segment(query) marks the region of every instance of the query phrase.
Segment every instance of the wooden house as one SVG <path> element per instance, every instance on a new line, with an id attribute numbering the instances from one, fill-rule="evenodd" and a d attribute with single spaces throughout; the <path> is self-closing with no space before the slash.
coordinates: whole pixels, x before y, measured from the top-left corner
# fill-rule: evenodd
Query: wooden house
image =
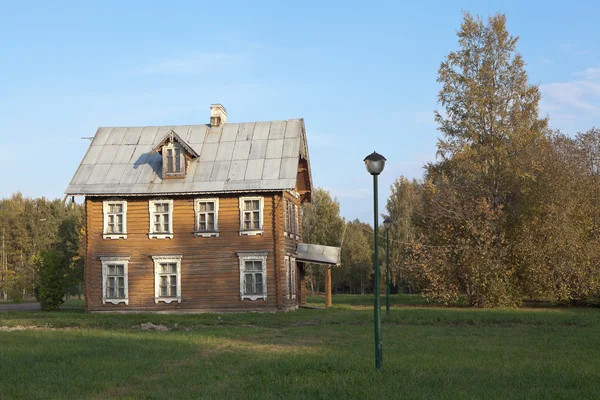
<path id="1" fill-rule="evenodd" d="M 304 263 L 339 264 L 339 248 L 301 244 L 301 204 L 311 200 L 312 182 L 304 119 L 249 123 L 227 123 L 225 107 L 213 104 L 209 124 L 178 126 L 118 127 L 99 128 L 66 191 L 68 195 L 85 196 L 87 239 L 85 266 L 86 307 L 88 311 L 134 312 L 219 311 L 283 311 L 297 308 L 305 302 Z"/>

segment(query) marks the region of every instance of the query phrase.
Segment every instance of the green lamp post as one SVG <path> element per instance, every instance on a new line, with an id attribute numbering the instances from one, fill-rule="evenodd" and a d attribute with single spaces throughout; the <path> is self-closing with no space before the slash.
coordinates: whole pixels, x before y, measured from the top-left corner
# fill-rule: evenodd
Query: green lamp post
<path id="1" fill-rule="evenodd" d="M 364 159 L 365 165 L 367 170 L 373 177 L 374 201 L 374 282 L 375 286 L 374 291 L 374 319 L 375 341 L 375 352 L 376 368 L 379 372 L 382 368 L 382 341 L 381 330 L 380 307 L 380 278 L 378 250 L 378 176 L 384 169 L 386 158 L 378 153 L 374 152 Z"/>
<path id="2" fill-rule="evenodd" d="M 386 316 L 390 316 L 390 266 L 389 243 L 389 231 L 393 223 L 392 219 L 388 216 L 386 216 L 383 222 L 383 224 L 386 230 L 386 261 L 387 265 L 386 274 Z"/>

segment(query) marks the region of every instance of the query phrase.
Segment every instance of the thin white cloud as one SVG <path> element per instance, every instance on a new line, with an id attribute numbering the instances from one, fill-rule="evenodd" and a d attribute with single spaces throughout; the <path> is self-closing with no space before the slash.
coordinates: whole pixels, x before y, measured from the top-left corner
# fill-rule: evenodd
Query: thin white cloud
<path id="1" fill-rule="evenodd" d="M 556 128 L 565 129 L 569 131 L 587 130 L 591 126 L 600 114 L 600 68 L 587 68 L 586 70 L 573 73 L 573 80 L 562 82 L 554 82 L 540 85 L 540 89 L 542 94 L 542 100 L 540 104 L 541 113 L 550 115 L 551 125 Z"/>
<path id="2" fill-rule="evenodd" d="M 586 70 L 574 73 L 575 76 L 582 76 L 584 79 L 589 80 L 600 80 L 600 68 L 587 68 Z"/>

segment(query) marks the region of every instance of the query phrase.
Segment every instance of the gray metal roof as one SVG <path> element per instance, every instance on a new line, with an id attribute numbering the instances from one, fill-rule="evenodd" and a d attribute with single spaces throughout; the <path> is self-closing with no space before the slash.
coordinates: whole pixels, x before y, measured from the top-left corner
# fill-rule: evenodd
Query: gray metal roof
<path id="1" fill-rule="evenodd" d="M 332 265 L 340 265 L 340 254 L 341 248 L 321 245 L 298 243 L 296 251 L 296 259 L 302 261 L 313 263 Z"/>
<path id="2" fill-rule="evenodd" d="M 309 160 L 303 118 L 280 121 L 237 123 L 227 123 L 221 126 L 198 125 L 139 127 L 115 127 L 99 128 L 82 161 L 65 192 L 69 195 L 133 195 L 179 193 L 290 190 L 296 187 L 297 170 L 300 156 Z M 185 178 L 162 180 L 162 157 L 152 150 L 171 130 L 200 156 L 190 162 Z"/>

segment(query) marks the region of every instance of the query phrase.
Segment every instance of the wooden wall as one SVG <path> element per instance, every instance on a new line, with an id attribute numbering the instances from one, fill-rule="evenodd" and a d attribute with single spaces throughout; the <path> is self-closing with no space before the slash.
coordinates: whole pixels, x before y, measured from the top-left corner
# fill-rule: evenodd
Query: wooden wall
<path id="1" fill-rule="evenodd" d="M 219 238 L 194 237 L 194 210 L 193 201 L 196 196 L 184 197 L 174 197 L 173 220 L 173 239 L 148 239 L 149 225 L 148 197 L 127 197 L 127 239 L 102 239 L 103 218 L 102 205 L 103 198 L 91 197 L 86 199 L 88 236 L 85 271 L 86 279 L 86 299 L 88 311 L 118 311 L 122 310 L 163 311 L 205 310 L 210 311 L 249 311 L 284 310 L 296 307 L 298 300 L 291 302 L 286 299 L 285 265 L 284 258 L 287 252 L 295 252 L 295 244 L 283 237 L 283 206 L 282 197 L 289 193 L 258 193 L 264 197 L 264 236 L 239 236 L 239 204 L 237 195 L 219 196 Z M 267 266 L 267 300 L 241 300 L 240 295 L 238 251 L 268 251 Z M 181 287 L 182 303 L 154 303 L 154 266 L 151 255 L 182 255 Z M 102 304 L 102 275 L 101 256 L 129 256 L 129 304 Z"/>

